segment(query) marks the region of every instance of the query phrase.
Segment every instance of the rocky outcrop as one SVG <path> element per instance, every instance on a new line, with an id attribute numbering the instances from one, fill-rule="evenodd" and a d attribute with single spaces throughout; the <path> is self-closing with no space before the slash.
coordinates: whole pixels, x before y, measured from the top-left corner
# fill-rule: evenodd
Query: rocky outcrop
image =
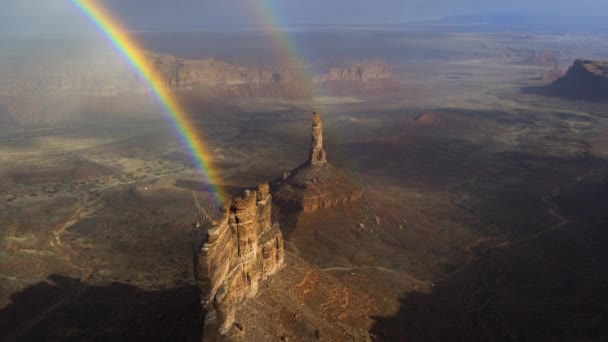
<path id="1" fill-rule="evenodd" d="M 566 71 L 562 68 L 556 63 L 552 69 L 548 71 L 541 74 L 540 76 L 540 80 L 550 82 L 552 82 L 562 77 L 566 74 Z"/>
<path id="2" fill-rule="evenodd" d="M 345 67 L 336 67 L 330 68 L 329 72 L 325 74 L 318 74 L 313 77 L 313 81 L 316 83 L 324 83 L 334 81 L 353 81 L 364 82 L 376 79 L 391 79 L 393 76 L 391 67 L 383 63 L 367 63 L 363 64 L 356 64 Z"/>
<path id="3" fill-rule="evenodd" d="M 220 87 L 218 88 L 264 84 L 283 84 L 291 82 L 294 79 L 291 73 L 283 71 L 275 71 L 258 68 L 251 68 L 235 65 L 222 61 L 211 58 L 193 60 L 178 58 L 173 56 L 148 53 L 148 58 L 158 73 L 164 81 L 166 87 L 175 91 L 194 90 L 198 87 Z"/>
<path id="4" fill-rule="evenodd" d="M 416 123 L 424 125 L 434 125 L 439 124 L 443 121 L 441 116 L 433 112 L 425 112 L 418 115 L 414 119 Z"/>
<path id="5" fill-rule="evenodd" d="M 331 67 L 327 73 L 316 74 L 313 78 L 313 82 L 317 84 L 323 94 L 338 96 L 348 96 L 381 95 L 394 92 L 400 90 L 400 85 L 393 75 L 392 67 L 384 63 L 378 62 L 373 62 L 369 63 L 360 63 L 342 67 Z"/>
<path id="6" fill-rule="evenodd" d="M 292 212 L 313 212 L 320 208 L 328 208 L 339 204 L 358 200 L 363 194 L 362 188 L 344 174 L 327 162 L 326 155 L 323 145 L 323 127 L 320 113 L 314 112 L 312 117 L 311 144 L 309 159 L 299 167 L 287 173 L 279 180 L 272 183 L 272 192 L 278 207 L 285 211 Z"/>
<path id="7" fill-rule="evenodd" d="M 320 114 L 316 110 L 313 114 L 312 119 L 311 147 L 309 161 L 311 165 L 322 165 L 327 164 L 326 156 L 326 152 L 323 146 L 323 126 Z"/>
<path id="8" fill-rule="evenodd" d="M 164 86 L 174 92 L 189 92 L 214 97 L 278 97 L 297 98 L 310 96 L 310 89 L 314 82 L 324 95 L 373 95 L 399 89 L 399 83 L 393 78 L 391 66 L 382 63 L 375 62 L 354 64 L 344 67 L 329 67 L 329 72 L 313 76 L 296 69 L 282 66 L 268 67 L 239 65 L 212 58 L 188 59 L 148 51 L 143 54 L 159 76 Z M 67 94 L 105 98 L 128 94 L 148 95 L 150 91 L 147 81 L 123 61 L 99 58 L 89 60 L 81 59 L 51 60 L 31 66 L 21 65 L 0 78 L 0 95 L 18 96 L 29 93 L 44 94 L 55 96 Z"/>
<path id="9" fill-rule="evenodd" d="M 608 61 L 576 60 L 563 77 L 558 79 L 545 89 L 549 92 L 549 94 L 571 99 L 598 101 L 604 102 L 608 100 Z"/>
<path id="10" fill-rule="evenodd" d="M 197 278 L 201 293 L 201 299 L 205 315 L 203 340 L 215 340 L 228 331 L 234 323 L 235 311 L 240 304 L 257 293 L 259 284 L 268 277 L 280 270 L 284 263 L 283 237 L 278 224 L 272 222 L 271 216 L 272 208 L 272 197 L 269 192 L 269 184 L 262 184 L 254 191 L 246 191 L 244 196 L 228 202 L 222 207 L 223 217 L 209 230 L 206 240 L 197 257 Z"/>

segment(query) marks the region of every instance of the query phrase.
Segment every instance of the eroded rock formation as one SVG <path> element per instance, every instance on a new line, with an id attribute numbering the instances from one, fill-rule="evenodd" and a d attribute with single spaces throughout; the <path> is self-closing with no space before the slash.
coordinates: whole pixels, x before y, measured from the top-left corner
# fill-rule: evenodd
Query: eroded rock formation
<path id="1" fill-rule="evenodd" d="M 365 89 L 373 89 L 393 79 L 392 68 L 384 63 L 374 62 L 354 64 L 346 67 L 330 67 L 328 73 L 315 75 L 307 79 L 298 79 L 299 71 L 282 67 L 276 69 L 239 65 L 212 58 L 189 59 L 145 51 L 144 56 L 157 72 L 165 87 L 177 92 L 206 90 L 216 92 L 220 95 L 225 95 L 242 97 L 249 96 L 295 96 L 304 92 L 314 82 L 336 87 L 341 84 L 346 92 Z M 110 60 L 97 60 L 89 61 L 76 59 L 67 61 L 50 61 L 46 64 L 33 66 L 29 69 L 15 70 L 12 74 L 4 76 L 0 81 L 0 93 L 12 91 L 19 93 L 28 90 L 60 92 L 73 92 L 102 97 L 115 96 L 122 93 L 146 93 L 150 91 L 148 84 L 133 70 L 118 61 Z"/>
<path id="2" fill-rule="evenodd" d="M 608 61 L 576 60 L 564 76 L 552 83 L 547 89 L 550 94 L 572 99 L 599 101 L 603 102 L 608 101 Z"/>
<path id="3" fill-rule="evenodd" d="M 284 263 L 283 237 L 277 223 L 273 223 L 271 218 L 272 202 L 268 184 L 262 184 L 254 191 L 246 191 L 244 196 L 225 203 L 222 208 L 223 216 L 209 231 L 205 242 L 198 255 L 197 277 L 201 292 L 202 303 L 206 314 L 204 324 L 204 340 L 215 340 L 222 334 L 227 332 L 234 323 L 235 311 L 240 304 L 257 293 L 260 282 L 280 270 Z"/>
<path id="4" fill-rule="evenodd" d="M 556 63 L 552 69 L 541 74 L 540 79 L 544 81 L 552 82 L 562 77 L 566 74 L 566 71 L 562 68 L 560 67 L 558 63 Z"/>
<path id="5" fill-rule="evenodd" d="M 366 63 L 357 63 L 346 66 L 336 67 L 330 67 L 328 73 L 321 73 L 313 76 L 313 82 L 326 94 L 338 96 L 352 96 L 375 95 L 381 95 L 394 92 L 400 90 L 400 84 L 394 77 L 391 66 L 381 62 L 370 62 Z"/>
<path id="6" fill-rule="evenodd" d="M 327 163 L 326 156 L 326 152 L 323 146 L 323 126 L 321 118 L 320 113 L 316 112 L 313 113 L 312 120 L 311 149 L 310 153 L 309 162 L 313 165 L 322 165 Z"/>
<path id="7" fill-rule="evenodd" d="M 388 79 L 393 78 L 392 69 L 389 65 L 382 63 L 365 63 L 363 64 L 356 64 L 344 67 L 334 67 L 330 68 L 329 72 L 325 74 L 318 74 L 313 77 L 313 81 L 317 83 L 323 83 L 333 81 L 363 81 L 363 82 L 375 79 Z"/>
<path id="8" fill-rule="evenodd" d="M 361 187 L 351 180 L 344 174 L 327 162 L 325 150 L 323 146 L 323 127 L 320 113 L 314 112 L 312 118 L 311 141 L 311 147 L 309 159 L 302 165 L 290 172 L 285 174 L 282 179 L 272 183 L 273 195 L 277 204 L 282 210 L 291 211 L 313 212 L 320 208 L 328 208 L 338 204 L 358 200 L 363 194 Z"/>

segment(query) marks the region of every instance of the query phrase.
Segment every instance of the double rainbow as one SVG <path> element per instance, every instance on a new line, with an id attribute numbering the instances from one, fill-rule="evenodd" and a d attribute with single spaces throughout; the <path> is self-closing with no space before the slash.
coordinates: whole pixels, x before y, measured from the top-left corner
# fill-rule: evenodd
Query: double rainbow
<path id="1" fill-rule="evenodd" d="M 144 50 L 127 34 L 127 30 L 118 22 L 112 18 L 110 14 L 103 6 L 99 4 L 99 0 L 72 0 L 76 7 L 92 21 L 112 44 L 130 63 L 144 79 L 169 116 L 182 142 L 190 151 L 198 168 L 203 172 L 218 202 L 222 202 L 224 198 L 222 191 L 217 185 L 218 179 L 210 161 L 211 156 L 207 147 L 204 143 L 203 139 L 195 125 L 190 122 L 186 111 L 166 86 L 154 67 L 144 54 Z"/>
<path id="2" fill-rule="evenodd" d="M 146 57 L 143 50 L 133 38 L 129 36 L 126 29 L 100 4 L 101 0 L 71 0 L 79 10 L 91 20 L 111 43 L 126 59 L 146 81 L 154 95 L 158 98 L 172 122 L 181 140 L 190 151 L 194 158 L 195 163 L 205 177 L 220 204 L 224 199 L 224 195 L 217 185 L 218 179 L 211 164 L 211 157 L 208 149 L 203 140 L 199 130 L 188 119 L 187 113 L 179 102 L 167 88 L 152 64 Z M 269 0 L 246 0 L 252 13 L 274 41 L 275 51 L 281 61 L 287 65 L 287 69 L 294 71 L 298 83 L 307 86 L 304 94 L 314 107 L 317 92 L 311 81 L 312 74 L 307 65 L 299 58 L 300 54 L 294 42 L 280 29 L 282 24 L 278 21 L 279 17 Z"/>

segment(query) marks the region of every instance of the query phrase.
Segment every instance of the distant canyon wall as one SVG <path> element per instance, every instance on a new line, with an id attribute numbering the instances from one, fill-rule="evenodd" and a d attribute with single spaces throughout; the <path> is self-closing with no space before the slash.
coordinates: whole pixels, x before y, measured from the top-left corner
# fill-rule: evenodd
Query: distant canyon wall
<path id="1" fill-rule="evenodd" d="M 17 67 L 0 68 L 0 122 L 16 122 L 40 123 L 72 120 L 86 116 L 86 120 L 93 118 L 115 117 L 125 113 L 130 116 L 153 112 L 155 100 L 146 81 L 131 67 L 118 60 L 109 60 L 101 58 L 52 60 L 34 63 L 23 62 Z M 217 102 L 232 98 L 266 97 L 303 98 L 313 95 L 340 96 L 357 96 L 361 97 L 382 95 L 399 90 L 399 83 L 394 79 L 392 67 L 379 61 L 335 63 L 334 66 L 324 65 L 321 72 L 311 75 L 307 72 L 277 66 L 276 70 L 261 67 L 238 65 L 213 58 L 195 59 L 185 59 L 169 55 L 147 52 L 146 57 L 159 76 L 165 88 L 184 97 L 212 99 Z"/>
<path id="2" fill-rule="evenodd" d="M 237 65 L 212 58 L 198 59 L 185 59 L 167 55 L 147 52 L 145 56 L 160 76 L 165 87 L 173 91 L 196 91 L 202 88 L 212 88 L 220 94 L 239 96 L 282 95 L 297 95 L 298 90 L 309 87 L 311 83 L 323 85 L 335 82 L 351 82 L 362 83 L 383 80 L 393 80 L 393 74 L 390 66 L 380 62 L 360 63 L 342 67 L 331 67 L 327 72 L 310 76 L 310 79 L 298 79 L 299 71 L 286 69 L 275 70 Z M 72 60 L 46 65 L 37 66 L 20 74 L 16 73 L 11 77 L 4 77 L 0 84 L 0 94 L 14 95 L 28 91 L 67 92 L 77 92 L 95 96 L 114 96 L 121 93 L 134 93 L 143 94 L 149 91 L 148 85 L 138 74 L 126 66 L 101 60 L 85 61 Z M 298 86 L 297 83 L 309 83 Z"/>

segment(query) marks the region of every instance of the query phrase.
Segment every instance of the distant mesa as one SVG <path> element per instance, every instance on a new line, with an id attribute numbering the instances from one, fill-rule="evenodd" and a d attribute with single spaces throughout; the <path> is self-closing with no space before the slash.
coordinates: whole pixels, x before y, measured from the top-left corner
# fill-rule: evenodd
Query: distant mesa
<path id="1" fill-rule="evenodd" d="M 297 168 L 287 173 L 280 179 L 271 184 L 273 196 L 279 209 L 289 212 L 313 212 L 321 208 L 329 208 L 336 205 L 353 201 L 360 199 L 363 194 L 362 188 L 347 176 L 327 162 L 327 154 L 323 146 L 323 125 L 320 113 L 315 111 L 312 116 L 311 145 L 308 160 Z"/>
<path id="2" fill-rule="evenodd" d="M 540 80 L 549 82 L 553 82 L 562 77 L 566 74 L 566 70 L 560 67 L 558 63 L 555 63 L 554 67 L 552 69 L 545 72 L 540 75 Z"/>
<path id="3" fill-rule="evenodd" d="M 439 115 L 433 112 L 425 112 L 415 117 L 417 118 L 415 118 L 416 123 L 427 125 L 431 125 L 440 123 L 441 119 Z"/>
<path id="4" fill-rule="evenodd" d="M 540 52 L 535 51 L 530 55 L 522 60 L 520 63 L 528 65 L 546 65 L 557 64 L 558 60 L 556 55 L 550 51 L 545 50 Z"/>
<path id="5" fill-rule="evenodd" d="M 268 183 L 259 185 L 256 191 L 245 191 L 244 196 L 227 202 L 222 206 L 223 216 L 209 231 L 203 246 L 197 254 L 196 275 L 201 294 L 201 302 L 205 313 L 203 341 L 216 341 L 231 328 L 234 322 L 236 309 L 247 299 L 255 296 L 262 281 L 279 271 L 284 266 L 284 255 L 283 236 L 278 223 L 272 222 L 272 198 Z"/>
<path id="6" fill-rule="evenodd" d="M 384 62 L 370 62 L 368 63 L 353 63 L 348 65 L 337 67 L 330 67 L 328 73 L 320 73 L 313 76 L 312 80 L 321 91 L 325 94 L 337 96 L 345 96 L 350 95 L 354 96 L 375 95 L 383 95 L 401 90 L 401 85 L 394 77 L 392 67 Z"/>
<path id="7" fill-rule="evenodd" d="M 602 102 L 608 101 L 608 61 L 580 60 L 576 60 L 564 76 L 558 79 L 551 84 L 543 89 L 543 93 L 547 95 L 556 96 L 576 100 L 584 100 Z"/>

